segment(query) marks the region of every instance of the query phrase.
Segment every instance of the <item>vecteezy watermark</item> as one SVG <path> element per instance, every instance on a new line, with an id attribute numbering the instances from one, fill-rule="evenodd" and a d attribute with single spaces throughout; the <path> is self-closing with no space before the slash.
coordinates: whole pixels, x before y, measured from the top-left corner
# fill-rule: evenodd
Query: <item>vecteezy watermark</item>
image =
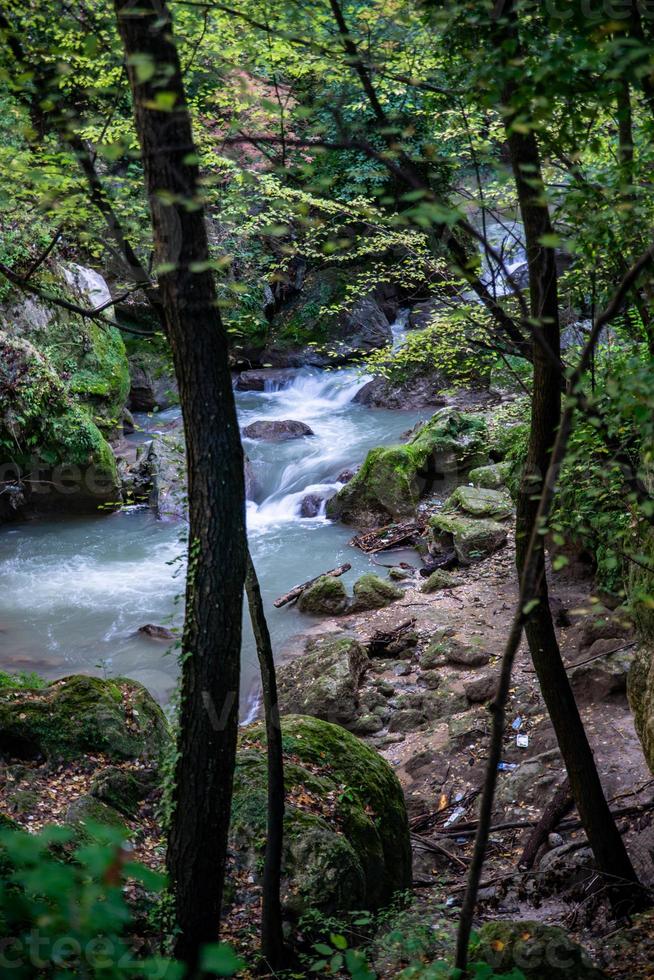
<path id="1" fill-rule="evenodd" d="M 549 14 L 559 20 L 582 19 L 593 23 L 608 22 L 630 24 L 636 12 L 643 20 L 654 20 L 654 0 L 619 0 L 546 0 L 544 7 Z"/>
<path id="2" fill-rule="evenodd" d="M 110 468 L 97 467 L 93 462 L 86 466 L 62 462 L 51 467 L 34 454 L 25 465 L 19 465 L 15 460 L 0 464 L 0 488 L 10 486 L 23 488 L 32 496 L 42 497 L 56 495 L 69 497 L 78 494 L 106 501 L 116 495 L 118 491 L 115 475 Z"/>
<path id="3" fill-rule="evenodd" d="M 35 974 L 52 967 L 74 971 L 76 975 L 85 975 L 88 970 L 99 971 L 112 969 L 122 971 L 128 976 L 139 967 L 139 962 L 123 942 L 113 940 L 109 937 L 99 935 L 95 937 L 81 939 L 70 935 L 53 936 L 45 934 L 36 928 L 19 937 L 4 937 L 0 939 L 0 976 L 11 975 L 12 971 L 21 971 L 24 976 L 26 969 Z M 155 980 L 164 980 L 172 964 L 162 960 L 150 961 L 148 976 Z"/>

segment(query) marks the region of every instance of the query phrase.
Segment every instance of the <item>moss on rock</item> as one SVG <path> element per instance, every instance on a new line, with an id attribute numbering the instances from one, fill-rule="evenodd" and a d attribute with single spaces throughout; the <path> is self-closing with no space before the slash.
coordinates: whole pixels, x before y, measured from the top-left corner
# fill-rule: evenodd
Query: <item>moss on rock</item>
<path id="1" fill-rule="evenodd" d="M 123 678 L 107 680 L 83 675 L 73 675 L 53 682 L 44 688 L 0 690 L 0 750 L 9 757 L 28 758 L 43 755 L 49 758 L 74 758 L 89 752 L 101 752 L 114 759 L 143 758 L 158 758 L 170 738 L 164 713 L 145 688 L 137 682 Z"/>
<path id="2" fill-rule="evenodd" d="M 297 602 L 297 607 L 300 612 L 313 615 L 337 615 L 346 611 L 348 599 L 344 584 L 341 579 L 333 576 L 321 576 L 316 582 L 302 593 Z"/>
<path id="3" fill-rule="evenodd" d="M 476 518 L 488 518 L 496 520 L 502 520 L 508 518 L 513 512 L 513 507 L 511 499 L 507 494 L 494 489 L 479 488 L 463 485 L 456 488 L 446 502 L 443 508 L 445 512 L 456 511 L 461 512 Z"/>
<path id="4" fill-rule="evenodd" d="M 96 508 L 119 498 L 119 486 L 115 460 L 110 447 L 90 417 L 71 397 L 61 379 L 43 355 L 28 340 L 12 338 L 0 330 L 0 359 L 3 369 L 0 379 L 0 462 L 13 463 L 19 473 L 32 475 L 32 500 L 57 509 L 83 509 Z"/>
<path id="5" fill-rule="evenodd" d="M 354 725 L 358 712 L 359 702 L 358 691 L 369 664 L 369 659 L 364 649 L 356 639 L 346 635 L 338 634 L 308 641 L 305 653 L 281 665 L 278 670 L 279 705 L 282 712 L 308 714 L 346 726 Z"/>
<path id="6" fill-rule="evenodd" d="M 403 591 L 389 582 L 372 573 L 365 573 L 355 582 L 353 587 L 354 601 L 352 605 L 352 611 L 361 611 L 382 608 L 390 604 L 403 596 Z"/>
<path id="7" fill-rule="evenodd" d="M 468 476 L 473 485 L 480 488 L 491 489 L 500 489 L 504 487 L 512 469 L 512 465 L 509 461 L 504 461 L 499 463 L 490 464 L 472 469 L 469 473 Z"/>
<path id="8" fill-rule="evenodd" d="M 519 969 L 527 980 L 600 980 L 607 975 L 593 965 L 583 948 L 572 941 L 563 929 L 535 921 L 495 921 L 484 924 L 480 930 L 477 941 L 472 952 L 472 959 L 490 964 L 496 973 L 503 973 L 515 969 Z"/>
<path id="9" fill-rule="evenodd" d="M 420 591 L 424 593 L 432 593 L 444 589 L 454 588 L 459 583 L 457 579 L 446 571 L 441 569 L 436 569 L 423 583 Z"/>
<path id="10" fill-rule="evenodd" d="M 95 774 L 90 789 L 91 796 L 101 801 L 120 813 L 130 817 L 134 816 L 138 810 L 139 804 L 150 792 L 156 784 L 156 774 L 154 770 L 144 769 L 135 770 L 123 769 L 117 766 L 110 766 Z"/>
<path id="11" fill-rule="evenodd" d="M 507 528 L 495 521 L 465 517 L 452 514 L 440 513 L 431 517 L 429 523 L 432 542 L 439 547 L 453 545 L 459 561 L 462 565 L 466 566 L 489 556 L 503 546 L 507 539 Z"/>
<path id="12" fill-rule="evenodd" d="M 450 409 L 443 409 L 435 414 L 429 422 L 414 433 L 407 444 L 370 450 L 360 470 L 327 504 L 327 516 L 360 526 L 372 526 L 390 520 L 404 519 L 412 515 L 421 497 L 430 490 L 435 479 L 466 470 L 485 461 L 487 433 L 486 424 L 482 418 Z"/>
<path id="13" fill-rule="evenodd" d="M 339 727 L 314 718 L 290 715 L 282 718 L 283 745 L 286 762 L 285 773 L 287 796 L 282 897 L 285 916 L 294 920 L 309 909 L 329 914 L 364 908 L 376 909 L 390 901 L 394 892 L 411 886 L 411 859 L 407 818 L 402 789 L 390 766 L 376 752 Z M 236 765 L 230 841 L 239 865 L 259 875 L 266 837 L 266 769 L 264 725 L 258 723 L 242 731 Z"/>

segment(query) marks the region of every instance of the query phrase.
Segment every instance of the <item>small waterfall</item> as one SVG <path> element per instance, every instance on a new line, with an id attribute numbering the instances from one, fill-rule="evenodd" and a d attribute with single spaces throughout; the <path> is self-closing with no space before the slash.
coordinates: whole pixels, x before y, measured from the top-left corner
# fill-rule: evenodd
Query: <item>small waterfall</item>
<path id="1" fill-rule="evenodd" d="M 507 279 L 506 272 L 512 275 L 526 265 L 527 259 L 524 243 L 524 231 L 521 221 L 510 219 L 504 222 L 487 222 L 485 229 L 487 239 L 489 243 L 502 260 L 502 267 L 481 248 L 482 260 L 482 282 L 497 296 L 503 296 L 512 291 Z"/>

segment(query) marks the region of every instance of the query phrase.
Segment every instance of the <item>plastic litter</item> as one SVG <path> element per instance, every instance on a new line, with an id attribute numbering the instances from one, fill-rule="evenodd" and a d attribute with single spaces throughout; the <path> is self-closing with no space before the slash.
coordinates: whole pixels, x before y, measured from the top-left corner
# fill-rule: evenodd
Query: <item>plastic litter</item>
<path id="1" fill-rule="evenodd" d="M 455 809 L 450 816 L 445 822 L 444 827 L 448 827 L 460 819 L 465 813 L 465 808 L 460 806 L 455 808 Z"/>
<path id="2" fill-rule="evenodd" d="M 516 743 L 517 747 L 522 748 L 527 748 L 529 745 L 529 736 L 526 734 L 518 734 L 516 737 Z"/>
<path id="3" fill-rule="evenodd" d="M 512 723 L 511 727 L 514 731 L 518 731 L 522 726 L 523 720 L 521 716 L 517 716 Z"/>
<path id="4" fill-rule="evenodd" d="M 498 771 L 512 771 L 518 768 L 518 763 L 508 763 L 503 761 L 498 764 Z"/>

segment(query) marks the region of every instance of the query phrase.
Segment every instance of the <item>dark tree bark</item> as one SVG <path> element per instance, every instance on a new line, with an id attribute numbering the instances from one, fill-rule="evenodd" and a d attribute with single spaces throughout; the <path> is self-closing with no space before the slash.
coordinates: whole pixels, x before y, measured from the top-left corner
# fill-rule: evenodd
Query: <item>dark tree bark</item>
<path id="1" fill-rule="evenodd" d="M 528 543 L 537 518 L 544 477 L 547 472 L 561 417 L 561 378 L 557 272 L 554 248 L 542 243 L 553 233 L 544 187 L 538 143 L 533 131 L 521 132 L 513 124 L 517 115 L 517 94 L 513 82 L 508 82 L 503 97 L 508 145 L 524 229 L 530 280 L 530 303 L 534 338 L 533 359 L 533 389 L 529 443 L 524 477 L 517 503 L 516 538 L 516 560 L 519 574 L 523 574 Z M 534 556 L 534 580 L 536 584 L 525 621 L 525 632 L 543 696 L 555 730 L 581 820 L 599 867 L 609 881 L 618 884 L 610 890 L 615 903 L 630 901 L 638 880 L 605 798 L 596 765 L 561 656 L 550 609 L 545 563 L 544 534 L 539 534 Z M 497 27 L 496 37 L 499 44 L 517 50 L 517 20 L 512 0 L 504 4 L 505 21 Z"/>
<path id="2" fill-rule="evenodd" d="M 247 562 L 244 508 L 243 458 L 227 358 L 227 337 L 217 308 L 202 206 L 199 197 L 197 160 L 170 18 L 164 4 L 156 0 L 140 0 L 137 8 L 128 0 L 115 0 L 115 11 L 125 51 L 152 220 L 159 285 L 180 394 L 186 439 L 190 528 L 185 621 L 182 644 L 182 680 L 178 755 L 167 863 L 173 887 L 179 932 L 175 953 L 195 971 L 200 946 L 218 938 L 237 735 L 243 593 Z M 140 80 L 136 65 L 148 59 L 157 70 L 147 81 Z"/>
<path id="3" fill-rule="evenodd" d="M 270 968 L 274 971 L 284 966 L 285 954 L 282 927 L 282 915 L 280 899 L 280 891 L 285 793 L 281 722 L 280 723 L 275 667 L 271 640 L 263 606 L 257 575 L 251 556 L 248 555 L 246 589 L 260 667 L 267 738 L 267 773 L 268 777 L 267 804 L 267 831 L 262 894 L 262 929 L 261 940 L 262 952 Z"/>

